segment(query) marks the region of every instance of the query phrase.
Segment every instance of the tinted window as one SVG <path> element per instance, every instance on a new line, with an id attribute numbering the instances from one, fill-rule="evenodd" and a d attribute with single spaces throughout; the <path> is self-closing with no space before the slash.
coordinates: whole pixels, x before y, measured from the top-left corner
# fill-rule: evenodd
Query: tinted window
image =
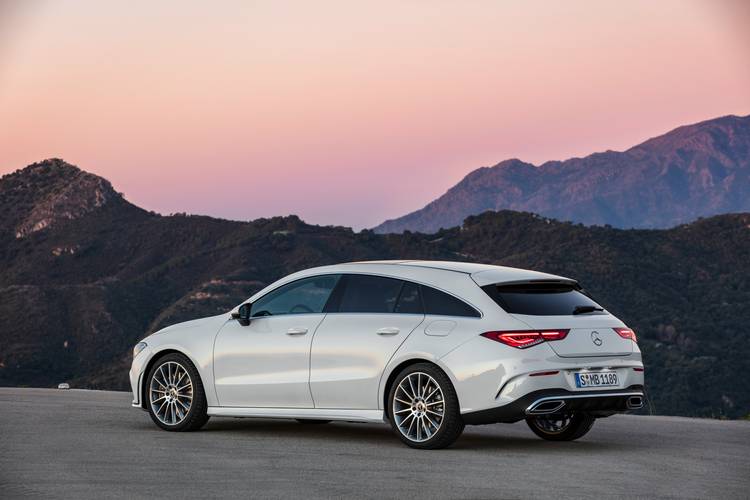
<path id="1" fill-rule="evenodd" d="M 340 300 L 338 311 L 344 313 L 389 313 L 393 312 L 403 284 L 401 280 L 376 276 L 360 275 L 346 275 L 342 284 Z"/>
<path id="2" fill-rule="evenodd" d="M 435 315 L 459 316 L 470 317 L 480 317 L 480 313 L 472 307 L 460 300 L 452 296 L 438 290 L 425 286 L 421 286 L 421 290 L 425 313 Z"/>
<path id="3" fill-rule="evenodd" d="M 421 298 L 420 296 L 419 285 L 408 282 L 404 282 L 395 310 L 396 313 L 405 314 L 423 314 L 423 310 Z"/>
<path id="4" fill-rule="evenodd" d="M 553 283 L 531 283 L 529 284 L 503 285 L 491 285 L 483 287 L 490 297 L 508 313 L 543 316 L 558 315 L 572 315 L 576 309 L 587 314 L 602 314 L 600 306 L 577 286 Z"/>
<path id="5" fill-rule="evenodd" d="M 253 317 L 274 315 L 316 313 L 321 313 L 331 293 L 339 279 L 339 275 L 326 275 L 302 279 L 285 285 L 265 295 L 252 304 L 251 313 Z"/>

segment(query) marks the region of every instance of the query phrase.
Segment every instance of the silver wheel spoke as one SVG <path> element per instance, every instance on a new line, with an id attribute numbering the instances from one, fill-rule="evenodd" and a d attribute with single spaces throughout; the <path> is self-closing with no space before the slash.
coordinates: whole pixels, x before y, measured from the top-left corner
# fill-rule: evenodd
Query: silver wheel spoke
<path id="1" fill-rule="evenodd" d="M 439 388 L 435 388 L 428 396 L 424 398 L 427 402 L 428 401 L 432 398 L 433 395 L 439 391 Z"/>
<path id="2" fill-rule="evenodd" d="M 406 389 L 403 384 L 403 382 L 402 381 L 399 385 L 399 389 L 405 394 L 407 398 L 412 399 L 415 397 L 413 394 L 406 390 Z"/>
<path id="3" fill-rule="evenodd" d="M 430 417 L 425 413 L 424 417 L 433 427 L 437 429 L 438 427 L 438 425 L 434 423 Z"/>
<path id="4" fill-rule="evenodd" d="M 409 386 L 411 390 L 411 397 L 414 398 L 418 397 L 418 395 L 414 388 L 412 378 L 412 376 L 409 376 L 407 380 L 408 380 Z"/>
<path id="5" fill-rule="evenodd" d="M 425 421 L 424 416 L 423 417 L 422 421 L 423 423 L 423 430 L 426 437 L 428 439 L 430 438 L 432 434 L 429 428 L 429 427 Z"/>
<path id="6" fill-rule="evenodd" d="M 412 418 L 411 422 L 408 428 L 406 435 L 408 437 L 411 432 L 412 428 L 417 420 L 416 418 Z"/>
<path id="7" fill-rule="evenodd" d="M 157 414 L 161 412 L 162 408 L 164 408 L 165 405 L 167 405 L 167 401 L 165 400 L 160 406 L 158 410 L 156 412 Z"/>

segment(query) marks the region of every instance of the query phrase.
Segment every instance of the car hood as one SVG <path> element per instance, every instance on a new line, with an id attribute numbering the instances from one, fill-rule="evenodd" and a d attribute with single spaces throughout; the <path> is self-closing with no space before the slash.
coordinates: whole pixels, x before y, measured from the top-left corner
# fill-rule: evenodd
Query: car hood
<path id="1" fill-rule="evenodd" d="M 211 327 L 211 325 L 216 325 L 217 327 L 230 317 L 227 313 L 222 313 L 222 314 L 214 316 L 187 321 L 168 326 L 152 334 L 154 336 L 166 333 L 171 333 L 179 331 L 188 331 L 196 329 L 206 329 Z"/>

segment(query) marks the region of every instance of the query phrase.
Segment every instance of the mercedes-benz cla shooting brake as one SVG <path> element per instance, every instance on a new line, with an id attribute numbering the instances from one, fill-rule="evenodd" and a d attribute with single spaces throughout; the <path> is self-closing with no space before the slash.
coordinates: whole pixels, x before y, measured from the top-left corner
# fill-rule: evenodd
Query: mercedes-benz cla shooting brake
<path id="1" fill-rule="evenodd" d="M 323 423 L 332 421 L 387 422 L 402 441 L 413 448 L 434 449 L 453 444 L 467 424 L 513 423 L 524 419 L 534 433 L 547 440 L 572 440 L 587 434 L 597 418 L 642 407 L 644 370 L 634 332 L 600 305 L 572 279 L 520 269 L 468 263 L 417 261 L 384 261 L 341 264 L 305 270 L 286 277 L 266 287 L 228 313 L 170 326 L 149 336 L 135 346 L 130 378 L 135 406 L 147 410 L 156 425 L 168 431 L 198 430 L 211 416 L 291 418 L 303 423 Z"/>

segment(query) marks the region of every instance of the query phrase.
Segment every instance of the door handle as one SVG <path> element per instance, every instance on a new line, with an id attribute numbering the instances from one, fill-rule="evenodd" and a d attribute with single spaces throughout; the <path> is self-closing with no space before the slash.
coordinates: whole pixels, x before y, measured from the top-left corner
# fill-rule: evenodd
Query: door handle
<path id="1" fill-rule="evenodd" d="M 308 328 L 289 328 L 286 333 L 287 335 L 292 336 L 299 336 L 304 335 L 308 332 Z"/>
<path id="2" fill-rule="evenodd" d="M 393 327 L 383 327 L 385 328 L 381 328 L 376 331 L 377 334 L 383 336 L 391 336 L 396 335 L 400 332 L 399 328 Z"/>

